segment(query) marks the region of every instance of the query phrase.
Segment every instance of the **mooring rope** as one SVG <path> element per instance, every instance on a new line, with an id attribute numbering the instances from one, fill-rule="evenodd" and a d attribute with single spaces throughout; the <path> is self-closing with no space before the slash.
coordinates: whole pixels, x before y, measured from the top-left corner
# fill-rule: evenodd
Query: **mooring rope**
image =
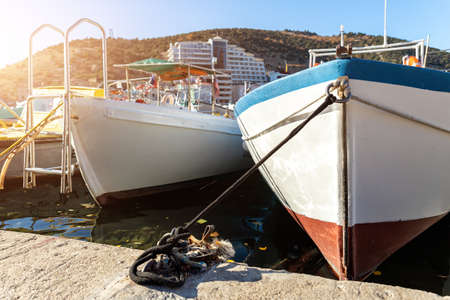
<path id="1" fill-rule="evenodd" d="M 183 227 L 186 231 L 190 227 L 207 211 L 216 205 L 222 200 L 226 197 L 239 186 L 251 175 L 265 162 L 276 152 L 285 144 L 295 136 L 314 118 L 318 115 L 330 105 L 334 103 L 336 98 L 333 94 L 326 97 L 324 102 L 315 110 L 300 124 L 290 132 L 286 138 L 285 138 L 278 144 L 259 161 L 254 165 L 245 173 L 238 179 L 229 187 L 218 197 L 206 207 L 196 216 Z"/>
<path id="2" fill-rule="evenodd" d="M 284 125 L 294 116 L 298 114 L 306 109 L 316 103 L 323 98 L 326 97 L 326 93 L 325 93 L 313 101 L 306 105 L 302 107 L 298 110 L 279 121 L 265 129 L 249 137 L 243 137 L 242 140 L 247 141 L 249 141 L 266 134 L 274 130 L 275 129 L 280 127 Z"/>
<path id="3" fill-rule="evenodd" d="M 238 179 L 220 195 L 192 219 L 182 227 L 176 227 L 169 233 L 164 234 L 155 246 L 144 251 L 131 266 L 129 272 L 130 279 L 136 283 L 142 285 L 148 285 L 152 284 L 159 285 L 165 285 L 171 287 L 178 287 L 184 284 L 185 279 L 184 270 L 188 269 L 202 269 L 202 264 L 195 264 L 191 260 L 181 253 L 186 252 L 186 243 L 185 239 L 190 236 L 189 229 L 196 221 L 230 194 L 248 178 L 265 162 L 285 144 L 295 136 L 313 119 L 323 111 L 330 105 L 337 102 L 344 102 L 348 100 L 350 95 L 349 92 L 348 79 L 344 79 L 340 78 L 334 83 L 327 86 L 327 89 L 325 101 L 318 107 L 302 122 L 296 127 L 279 143 L 258 162 Z M 337 86 L 341 89 L 348 88 L 348 92 L 345 98 L 338 99 L 331 93 L 331 89 L 335 89 Z M 158 254 L 166 256 L 166 263 L 162 265 L 161 260 L 155 261 Z M 138 267 L 146 262 L 148 262 L 143 271 L 139 271 Z M 165 268 L 165 272 L 159 272 L 159 268 Z M 168 267 L 171 271 L 166 271 Z M 157 268 L 158 264 L 162 267 Z"/>

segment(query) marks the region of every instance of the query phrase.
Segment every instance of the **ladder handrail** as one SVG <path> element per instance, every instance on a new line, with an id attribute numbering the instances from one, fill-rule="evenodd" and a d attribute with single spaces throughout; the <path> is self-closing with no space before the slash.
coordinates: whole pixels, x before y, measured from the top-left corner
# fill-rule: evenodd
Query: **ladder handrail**
<path id="1" fill-rule="evenodd" d="M 72 181 L 71 174 L 72 166 L 71 162 L 72 150 L 71 146 L 70 103 L 71 96 L 70 79 L 70 44 L 69 37 L 72 30 L 82 23 L 89 23 L 99 29 L 102 33 L 103 78 L 104 98 L 108 93 L 108 87 L 107 80 L 108 76 L 107 69 L 107 51 L 106 34 L 104 28 L 96 22 L 87 18 L 82 18 L 73 24 L 64 32 L 60 29 L 50 24 L 44 24 L 40 26 L 30 35 L 29 42 L 28 79 L 28 90 L 29 96 L 27 99 L 27 110 L 26 133 L 33 126 L 32 100 L 41 96 L 33 96 L 33 89 L 34 85 L 33 78 L 32 45 L 33 37 L 44 28 L 50 28 L 60 33 L 64 38 L 64 85 L 63 108 L 63 120 L 64 124 L 62 138 L 61 176 L 61 183 L 60 192 L 63 194 L 72 192 Z M 22 139 L 25 143 L 24 159 L 23 184 L 24 188 L 30 188 L 36 185 L 35 174 L 30 170 L 35 169 L 35 159 L 34 138 L 30 137 L 26 134 Z M 48 94 L 42 97 L 49 97 Z M 27 140 L 29 138 L 32 140 Z"/>
<path id="2" fill-rule="evenodd" d="M 66 96 L 69 96 L 70 88 L 70 45 L 69 36 L 72 30 L 78 26 L 83 23 L 88 23 L 96 27 L 101 30 L 102 36 L 102 50 L 103 72 L 103 84 L 105 99 L 108 94 L 108 87 L 107 80 L 108 76 L 107 65 L 107 52 L 106 33 L 103 27 L 98 23 L 88 18 L 82 18 L 73 24 L 67 29 L 65 33 L 64 52 L 64 69 L 65 79 L 64 84 L 65 88 Z"/>
<path id="3" fill-rule="evenodd" d="M 36 180 L 35 175 L 28 172 L 25 170 L 29 167 L 35 167 L 35 150 L 34 139 L 24 148 L 24 159 L 23 182 L 23 188 L 30 188 L 36 185 Z M 42 24 L 34 30 L 31 34 L 29 38 L 29 46 L 28 69 L 28 96 L 32 96 L 34 84 L 33 75 L 33 40 L 34 36 L 42 30 L 48 28 L 53 30 L 59 33 L 64 37 L 64 32 L 56 26 L 49 24 Z M 28 131 L 33 125 L 33 107 L 32 102 L 27 99 L 26 106 L 27 110 L 26 114 L 26 118 L 25 131 Z"/>
<path id="4" fill-rule="evenodd" d="M 71 139 L 71 125 L 70 120 L 71 116 L 70 107 L 71 91 L 70 86 L 71 82 L 70 73 L 70 32 L 82 23 L 88 23 L 100 29 L 102 36 L 102 50 L 103 72 L 103 79 L 104 97 L 108 96 L 107 73 L 107 51 L 106 34 L 104 28 L 96 22 L 87 18 L 82 18 L 77 21 L 68 28 L 65 33 L 64 50 L 64 86 L 65 90 L 64 103 L 64 112 L 63 117 L 64 123 L 62 143 L 63 143 L 61 173 L 61 183 L 60 192 L 64 194 L 72 192 L 72 178 L 70 173 L 72 156 Z"/>
<path id="5" fill-rule="evenodd" d="M 28 96 L 32 95 L 34 82 L 33 81 L 33 71 L 32 54 L 33 56 L 32 49 L 32 43 L 34 36 L 42 30 L 46 28 L 52 29 L 57 32 L 61 34 L 64 38 L 65 34 L 64 34 L 63 30 L 62 30 L 55 26 L 50 24 L 44 24 L 42 25 L 41 25 L 36 29 L 32 32 L 29 38 L 29 46 L 28 67 Z"/>

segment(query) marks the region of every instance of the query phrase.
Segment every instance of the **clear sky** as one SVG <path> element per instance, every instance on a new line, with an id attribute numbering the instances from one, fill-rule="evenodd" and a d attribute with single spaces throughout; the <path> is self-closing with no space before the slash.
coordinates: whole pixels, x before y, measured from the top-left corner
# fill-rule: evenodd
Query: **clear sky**
<path id="1" fill-rule="evenodd" d="M 284 0 L 259 1 L 249 0 L 225 0 L 221 1 L 207 0 L 82 0 L 0 0 L 0 67 L 19 61 L 27 57 L 28 51 L 28 37 L 33 30 L 43 23 L 50 23 L 64 30 L 80 18 L 88 17 L 103 25 L 107 32 L 112 29 L 115 37 L 132 38 L 141 38 L 158 37 L 206 29 L 219 28 L 241 27 L 276 30 L 291 29 L 312 31 L 322 35 L 338 34 L 340 24 L 344 24 L 346 32 L 359 32 L 382 35 L 384 23 L 384 0 Z M 450 49 L 450 0 L 388 0 L 388 35 L 409 40 L 423 39 L 429 32 L 431 46 L 443 49 Z M 35 51 L 61 41 L 56 33 L 46 30 L 35 38 Z M 72 38 L 84 38 L 89 31 L 91 36 L 101 36 L 90 25 L 84 25 L 74 32 Z"/>

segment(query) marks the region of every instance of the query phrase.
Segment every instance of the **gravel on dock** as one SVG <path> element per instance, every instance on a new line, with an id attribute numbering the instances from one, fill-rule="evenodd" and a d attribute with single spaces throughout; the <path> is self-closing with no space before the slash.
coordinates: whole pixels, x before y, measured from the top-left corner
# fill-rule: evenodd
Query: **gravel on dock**
<path id="1" fill-rule="evenodd" d="M 207 272 L 189 277 L 182 288 L 173 289 L 150 286 L 146 287 L 137 285 L 128 278 L 128 268 L 142 251 L 92 243 L 64 238 L 8 231 L 0 231 L 0 298 L 5 299 L 183 299 L 187 298 L 206 299 L 369 299 L 450 299 L 428 292 L 392 286 L 361 282 L 331 280 L 315 276 L 251 267 L 244 264 L 226 263 L 213 267 Z"/>

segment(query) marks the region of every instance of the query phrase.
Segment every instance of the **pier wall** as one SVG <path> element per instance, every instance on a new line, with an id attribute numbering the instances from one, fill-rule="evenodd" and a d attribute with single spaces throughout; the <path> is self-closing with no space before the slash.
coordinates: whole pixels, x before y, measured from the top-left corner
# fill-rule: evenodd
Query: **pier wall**
<path id="1" fill-rule="evenodd" d="M 339 281 L 303 274 L 299 274 L 260 268 L 250 267 L 244 264 L 227 263 L 218 265 L 203 273 L 189 277 L 183 287 L 176 289 L 157 287 L 145 287 L 137 285 L 128 278 L 128 268 L 143 251 L 98 244 L 64 238 L 8 231 L 0 231 L 0 299 L 183 299 L 187 298 L 206 299 L 375 299 L 450 299 L 450 297 L 442 297 L 435 294 L 417 290 L 371 283 L 347 281 Z"/>

